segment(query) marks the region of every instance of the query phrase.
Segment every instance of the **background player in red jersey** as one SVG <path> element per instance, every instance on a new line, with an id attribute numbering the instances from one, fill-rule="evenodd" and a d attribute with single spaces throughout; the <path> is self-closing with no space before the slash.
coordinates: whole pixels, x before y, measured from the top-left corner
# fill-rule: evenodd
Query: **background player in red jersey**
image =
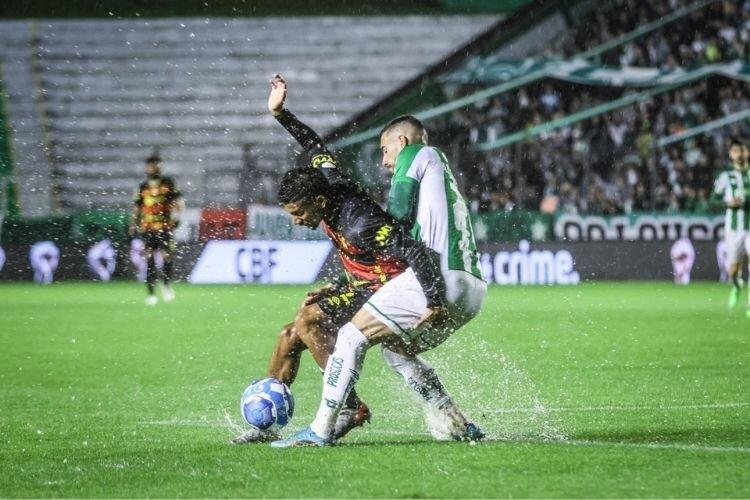
<path id="1" fill-rule="evenodd" d="M 154 259 L 155 252 L 159 251 L 163 258 L 162 279 L 163 283 L 162 296 L 165 301 L 174 300 L 174 293 L 171 287 L 173 269 L 172 258 L 174 251 L 174 231 L 184 210 L 184 202 L 181 194 L 171 177 L 161 176 L 161 158 L 155 154 L 145 160 L 145 171 L 147 179 L 141 183 L 135 195 L 130 224 L 130 235 L 135 236 L 137 232 L 144 243 L 147 262 L 147 272 L 146 281 L 148 294 L 146 300 L 146 305 L 156 305 L 157 299 L 154 290 L 157 279 L 157 270 Z"/>

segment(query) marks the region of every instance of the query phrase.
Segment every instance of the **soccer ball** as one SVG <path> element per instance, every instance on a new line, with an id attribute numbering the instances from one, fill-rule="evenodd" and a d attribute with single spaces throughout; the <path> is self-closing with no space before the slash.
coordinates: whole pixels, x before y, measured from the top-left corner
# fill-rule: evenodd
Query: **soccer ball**
<path id="1" fill-rule="evenodd" d="M 294 400 L 290 389 L 282 382 L 273 378 L 266 378 L 252 383 L 243 393 L 240 403 L 240 409 L 244 420 L 252 426 L 262 430 L 272 430 L 277 431 L 286 425 L 292 418 L 294 409 Z"/>

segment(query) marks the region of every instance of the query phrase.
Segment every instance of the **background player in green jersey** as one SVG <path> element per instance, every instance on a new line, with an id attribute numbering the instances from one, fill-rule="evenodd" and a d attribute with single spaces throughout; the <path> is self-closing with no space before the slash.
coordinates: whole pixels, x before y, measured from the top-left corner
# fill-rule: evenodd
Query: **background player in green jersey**
<path id="1" fill-rule="evenodd" d="M 750 171 L 747 164 L 748 147 L 736 139 L 731 141 L 729 150 L 730 168 L 721 172 L 717 177 L 714 184 L 713 195 L 714 200 L 722 203 L 726 208 L 724 228 L 724 236 L 727 248 L 727 270 L 731 285 L 731 289 L 728 303 L 730 307 L 735 307 L 738 302 L 742 285 L 742 263 L 746 258 L 750 249 Z M 750 304 L 747 315 L 750 317 Z"/>

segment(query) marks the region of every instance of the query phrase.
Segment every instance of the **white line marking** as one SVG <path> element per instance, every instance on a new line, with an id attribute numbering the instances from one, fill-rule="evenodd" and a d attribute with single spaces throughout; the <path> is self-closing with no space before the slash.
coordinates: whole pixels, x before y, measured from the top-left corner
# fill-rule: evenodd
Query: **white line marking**
<path id="1" fill-rule="evenodd" d="M 715 403 L 659 406 L 619 405 L 597 406 L 568 406 L 532 408 L 504 408 L 484 409 L 474 408 L 466 411 L 470 414 L 491 414 L 489 415 L 512 413 L 581 413 L 601 411 L 606 412 L 629 411 L 670 411 L 693 410 L 718 410 L 736 408 L 750 408 L 750 403 L 738 402 L 730 402 L 728 403 Z M 181 425 L 199 427 L 228 427 L 231 419 L 225 411 L 225 421 L 178 419 L 140 422 L 145 425 Z M 403 418 L 403 414 L 391 412 L 377 413 L 378 418 L 388 419 Z M 297 415 L 295 419 L 312 419 L 312 415 L 307 416 Z"/>
<path id="2" fill-rule="evenodd" d="M 604 412 L 703 410 L 745 408 L 750 407 L 748 402 L 717 403 L 653 406 L 647 405 L 620 405 L 565 407 L 475 409 L 470 413 L 498 414 L 564 412 L 569 413 Z M 750 447 L 704 445 L 685 443 L 644 443 L 564 439 L 550 440 L 529 438 L 529 434 L 515 438 L 509 436 L 505 439 L 499 439 L 495 442 L 522 443 L 555 444 L 571 446 L 588 446 L 674 450 L 698 452 L 750 453 Z M 170 426 L 185 426 L 219 428 L 229 429 L 235 427 L 229 423 L 231 419 L 225 414 L 224 421 L 203 419 L 199 420 L 177 419 L 140 422 L 145 425 Z M 376 435 L 400 437 L 430 437 L 429 432 L 413 430 L 403 431 L 392 429 L 366 429 L 366 434 L 362 436 L 366 443 L 366 435 Z M 403 414 L 389 413 L 378 414 L 379 418 L 387 420 L 403 418 Z M 313 417 L 298 415 L 298 419 L 308 420 Z"/>
<path id="3" fill-rule="evenodd" d="M 641 405 L 618 405 L 596 406 L 568 407 L 517 408 L 495 409 L 475 409 L 475 411 L 493 414 L 512 413 L 533 413 L 556 412 L 564 412 L 577 413 L 603 411 L 668 411 L 676 411 L 694 409 L 724 409 L 750 407 L 750 403 L 742 402 L 732 402 L 728 403 L 720 403 L 698 404 L 657 406 Z"/>
<path id="4" fill-rule="evenodd" d="M 631 411 L 662 411 L 699 410 L 745 408 L 750 407 L 750 402 L 729 402 L 727 403 L 716 403 L 660 406 L 636 405 L 617 405 L 599 406 L 565 407 L 521 408 L 475 409 L 469 409 L 469 413 L 474 414 L 478 413 L 491 414 L 530 413 L 564 412 L 571 413 Z M 212 427 L 229 427 L 227 421 L 179 419 L 151 421 L 140 422 L 141 424 L 149 425 Z M 378 413 L 379 418 L 387 419 L 402 418 L 404 415 L 391 412 Z M 312 419 L 312 414 L 306 418 L 305 416 L 297 416 L 296 419 Z"/>
<path id="5" fill-rule="evenodd" d="M 579 440 L 565 440 L 558 443 L 576 446 L 605 446 L 631 448 L 654 449 L 663 449 L 689 451 L 725 452 L 750 453 L 750 448 L 746 447 L 720 446 L 691 444 L 687 443 L 642 443 L 620 442 L 601 441 Z"/>
<path id="6" fill-rule="evenodd" d="M 579 440 L 573 439 L 546 440 L 542 439 L 531 439 L 522 437 L 518 439 L 491 439 L 486 442 L 517 444 L 529 443 L 536 444 L 557 444 L 571 446 L 588 446 L 634 448 L 645 449 L 661 449 L 687 451 L 712 452 L 723 452 L 750 453 L 750 448 L 744 447 L 704 445 L 685 443 L 643 443 L 612 441 Z M 391 436 L 430 437 L 429 432 L 417 431 L 413 432 L 405 431 L 394 431 L 383 429 L 369 429 L 366 433 Z M 366 441 L 366 436 L 362 436 L 362 440 Z M 359 440 L 353 442 L 356 444 Z"/>

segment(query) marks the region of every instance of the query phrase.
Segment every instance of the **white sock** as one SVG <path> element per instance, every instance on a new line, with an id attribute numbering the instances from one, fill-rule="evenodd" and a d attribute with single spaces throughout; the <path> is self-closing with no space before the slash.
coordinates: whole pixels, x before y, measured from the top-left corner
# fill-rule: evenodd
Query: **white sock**
<path id="1" fill-rule="evenodd" d="M 370 345 L 366 337 L 352 323 L 348 323 L 339 330 L 334 351 L 329 357 L 323 377 L 323 384 L 322 399 L 315 418 L 311 424 L 311 428 L 319 437 L 330 438 L 333 433 L 337 417 L 349 393 L 358 380 L 363 365 L 366 352 Z"/>
<path id="2" fill-rule="evenodd" d="M 408 386 L 427 404 L 436 408 L 441 409 L 453 401 L 434 370 L 431 366 L 418 356 L 412 357 L 404 356 L 388 349 L 384 347 L 382 350 L 383 357 L 388 365 L 403 377 Z"/>

